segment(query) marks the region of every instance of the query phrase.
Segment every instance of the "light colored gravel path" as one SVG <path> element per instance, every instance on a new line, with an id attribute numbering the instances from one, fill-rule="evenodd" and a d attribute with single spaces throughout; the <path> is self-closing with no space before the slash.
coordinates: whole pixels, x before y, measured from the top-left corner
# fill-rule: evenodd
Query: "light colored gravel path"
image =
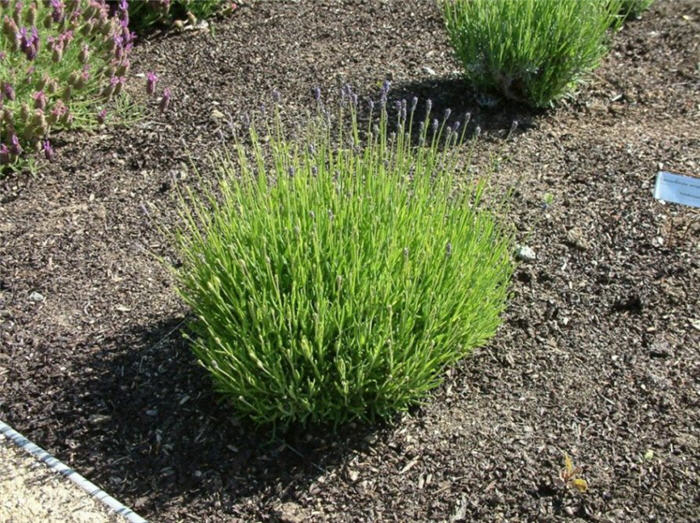
<path id="1" fill-rule="evenodd" d="M 125 520 L 109 510 L 76 485 L 9 441 L 4 435 L 0 434 L 0 522 L 12 523 L 57 522 L 78 522 L 83 523 L 122 522 Z"/>

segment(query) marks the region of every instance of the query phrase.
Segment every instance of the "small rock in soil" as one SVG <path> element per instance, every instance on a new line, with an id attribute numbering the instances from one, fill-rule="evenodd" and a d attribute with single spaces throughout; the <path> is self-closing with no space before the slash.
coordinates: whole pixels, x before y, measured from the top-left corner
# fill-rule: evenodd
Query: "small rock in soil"
<path id="1" fill-rule="evenodd" d="M 531 248 L 527 246 L 516 246 L 516 259 L 526 262 L 531 262 L 535 260 L 536 256 L 535 251 Z"/>
<path id="2" fill-rule="evenodd" d="M 44 296 L 38 292 L 35 291 L 30 294 L 29 299 L 32 301 L 37 302 L 41 302 L 45 300 Z"/>
<path id="3" fill-rule="evenodd" d="M 302 506 L 294 502 L 286 502 L 277 507 L 274 511 L 275 514 L 281 523 L 300 523 L 306 520 L 305 512 Z"/>

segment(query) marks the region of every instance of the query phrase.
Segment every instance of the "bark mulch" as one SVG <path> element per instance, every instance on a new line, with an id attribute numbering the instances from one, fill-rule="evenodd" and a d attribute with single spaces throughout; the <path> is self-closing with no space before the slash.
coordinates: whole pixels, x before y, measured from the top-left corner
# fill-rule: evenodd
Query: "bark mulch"
<path id="1" fill-rule="evenodd" d="M 657 169 L 700 175 L 700 82 L 698 65 L 700 6 L 692 0 L 663 0 L 615 37 L 613 50 L 586 87 L 552 111 L 534 112 L 507 104 L 482 107 L 460 78 L 434 3 L 413 0 L 259 2 L 207 30 L 160 36 L 141 42 L 134 51 L 133 73 L 155 70 L 173 93 L 173 110 L 161 116 L 150 104 L 143 120 L 127 127 L 59 136 L 59 159 L 37 176 L 11 177 L 0 182 L 0 418 L 144 516 L 156 521 L 313 520 L 546 520 L 555 519 L 692 521 L 698 517 L 700 336 L 698 210 L 656 202 L 651 193 Z M 432 98 L 438 111 L 470 112 L 484 131 L 474 156 L 479 167 L 498 155 L 494 179 L 499 186 L 517 186 L 512 213 L 520 232 L 519 242 L 533 248 L 537 258 L 518 267 L 504 324 L 491 343 L 451 370 L 426 405 L 383 427 L 345 427 L 337 436 L 322 430 L 297 431 L 274 441 L 236 421 L 229 406 L 219 403 L 180 335 L 187 312 L 174 294 L 169 276 L 155 257 L 170 254 L 157 228 L 174 223 L 174 190 L 196 181 L 188 159 L 199 165 L 228 135 L 227 117 L 236 120 L 280 90 L 284 109 L 291 119 L 311 103 L 310 89 L 318 84 L 327 94 L 348 81 L 364 96 L 375 96 L 385 78 L 393 82 L 393 95 Z M 590 486 L 584 494 L 559 479 L 566 452 Z M 543 194 L 554 195 L 553 205 L 542 209 Z M 518 130 L 506 140 L 512 120 L 519 120 Z"/>

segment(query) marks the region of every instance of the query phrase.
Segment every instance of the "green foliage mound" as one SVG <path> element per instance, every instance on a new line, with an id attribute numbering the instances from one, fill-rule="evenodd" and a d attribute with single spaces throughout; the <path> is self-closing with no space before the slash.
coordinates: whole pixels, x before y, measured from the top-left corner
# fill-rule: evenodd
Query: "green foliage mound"
<path id="1" fill-rule="evenodd" d="M 596 67 L 607 52 L 606 43 L 608 30 L 619 26 L 620 0 L 443 0 L 441 5 L 450 39 L 458 60 L 463 64 L 467 81 L 479 91 L 498 94 L 510 99 L 537 107 L 545 107 L 569 92 L 590 71 Z"/>
<path id="2" fill-rule="evenodd" d="M 408 408 L 441 382 L 441 371 L 493 336 L 499 324 L 512 271 L 510 228 L 484 205 L 485 182 L 472 180 L 458 186 L 453 155 L 439 146 L 440 141 L 457 142 L 457 134 L 435 120 L 433 125 L 421 124 L 420 146 L 411 145 L 410 134 L 414 113 L 403 104 L 396 135 L 387 130 L 388 117 L 385 109 L 366 132 L 366 143 L 362 147 L 354 108 L 342 110 L 338 121 L 320 110 L 300 140 L 287 140 L 278 122 L 261 135 L 251 126 L 252 152 L 239 143 L 232 154 L 219 157 L 221 186 L 202 197 L 186 192 L 180 202 L 182 225 L 173 235 L 183 264 L 175 271 L 179 292 L 197 317 L 190 328 L 194 353 L 238 412 L 260 425 L 337 424 L 356 419 L 374 420 Z"/>

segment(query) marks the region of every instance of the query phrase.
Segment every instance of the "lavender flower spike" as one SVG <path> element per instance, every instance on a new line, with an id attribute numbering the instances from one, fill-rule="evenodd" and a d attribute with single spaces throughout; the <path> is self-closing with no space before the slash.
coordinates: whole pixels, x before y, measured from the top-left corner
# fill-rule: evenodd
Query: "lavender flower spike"
<path id="1" fill-rule="evenodd" d="M 153 72 L 149 71 L 146 76 L 147 76 L 147 81 L 146 90 L 148 95 L 152 95 L 156 93 L 155 92 L 156 84 L 158 80 L 158 76 Z"/>
<path id="2" fill-rule="evenodd" d="M 321 90 L 318 86 L 313 88 L 313 95 L 316 102 L 320 103 L 321 99 Z"/>
<path id="3" fill-rule="evenodd" d="M 14 155 L 19 156 L 22 152 L 23 149 L 19 143 L 19 140 L 16 134 L 12 134 L 11 138 L 10 139 L 11 144 L 10 149 L 11 154 Z"/>
<path id="4" fill-rule="evenodd" d="M 164 88 L 163 93 L 159 106 L 161 113 L 164 113 L 168 108 L 170 103 L 171 97 L 171 92 L 169 88 Z"/>
<path id="5" fill-rule="evenodd" d="M 51 145 L 48 139 L 43 141 L 42 145 L 42 149 L 44 153 L 45 157 L 48 161 L 52 161 L 55 155 L 54 150 Z"/>
<path id="6" fill-rule="evenodd" d="M 10 162 L 10 151 L 6 144 L 2 143 L 4 144 L 0 144 L 0 165 L 9 164 Z"/>
<path id="7" fill-rule="evenodd" d="M 6 82 L 3 86 L 3 93 L 5 97 L 11 101 L 15 101 L 15 93 L 14 89 L 10 83 Z"/>

